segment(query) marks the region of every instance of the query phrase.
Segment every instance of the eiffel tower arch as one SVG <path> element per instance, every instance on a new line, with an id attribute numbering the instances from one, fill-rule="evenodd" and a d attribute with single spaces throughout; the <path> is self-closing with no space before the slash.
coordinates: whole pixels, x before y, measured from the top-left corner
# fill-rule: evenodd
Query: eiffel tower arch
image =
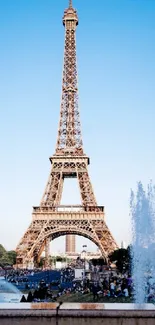
<path id="1" fill-rule="evenodd" d="M 44 249 L 48 260 L 48 251 L 50 241 L 62 235 L 79 235 L 88 238 L 98 246 L 104 258 L 107 259 L 109 254 L 118 247 L 112 235 L 105 222 L 104 207 L 98 206 L 88 173 L 89 157 L 84 153 L 83 146 L 78 101 L 77 63 L 76 62 L 76 28 L 78 24 L 78 18 L 76 10 L 72 7 L 72 1 L 69 1 L 69 7 L 65 10 L 63 18 L 63 24 L 65 28 L 65 41 L 64 62 L 62 86 L 62 95 L 60 113 L 60 117 L 56 147 L 54 155 L 50 157 L 51 169 L 45 190 L 39 206 L 33 208 L 32 217 L 32 222 L 17 246 L 17 265 L 21 267 L 27 267 L 30 262 L 37 264 Z M 60 206 L 63 188 L 63 183 L 65 178 L 75 178 L 78 180 L 81 197 L 81 205 L 75 206 Z"/>

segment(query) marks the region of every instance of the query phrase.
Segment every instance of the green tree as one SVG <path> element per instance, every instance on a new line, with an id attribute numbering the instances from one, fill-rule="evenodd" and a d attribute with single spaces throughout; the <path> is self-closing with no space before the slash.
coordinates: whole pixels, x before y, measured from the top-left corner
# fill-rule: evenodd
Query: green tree
<path id="1" fill-rule="evenodd" d="M 123 249 L 123 248 L 116 250 L 111 254 L 109 256 L 110 261 L 115 263 L 117 268 L 119 272 L 124 273 L 122 272 L 130 271 L 131 267 L 130 268 L 131 261 L 130 252 L 130 248 L 128 247 L 127 249 Z"/>
<path id="2" fill-rule="evenodd" d="M 17 264 L 16 263 L 16 252 L 12 250 L 10 251 L 8 251 L 7 254 L 10 266 L 11 265 Z"/>
<path id="3" fill-rule="evenodd" d="M 0 260 L 6 252 L 5 248 L 0 244 Z"/>
<path id="4" fill-rule="evenodd" d="M 92 259 L 91 261 L 94 266 L 98 266 L 96 265 L 101 266 L 102 266 L 107 264 L 105 260 L 102 258 L 98 258 L 96 259 Z"/>
<path id="5" fill-rule="evenodd" d="M 6 265 L 14 265 L 16 262 L 16 252 L 12 250 L 10 251 L 6 251 L 6 250 L 0 243 L 0 264 L 2 267 Z"/>
<path id="6" fill-rule="evenodd" d="M 40 258 L 39 267 L 43 267 L 45 263 L 45 257 L 42 257 Z"/>
<path id="7" fill-rule="evenodd" d="M 9 262 L 10 262 L 8 257 L 7 252 L 0 258 L 0 264 L 2 267 L 7 265 L 11 265 L 10 264 Z"/>

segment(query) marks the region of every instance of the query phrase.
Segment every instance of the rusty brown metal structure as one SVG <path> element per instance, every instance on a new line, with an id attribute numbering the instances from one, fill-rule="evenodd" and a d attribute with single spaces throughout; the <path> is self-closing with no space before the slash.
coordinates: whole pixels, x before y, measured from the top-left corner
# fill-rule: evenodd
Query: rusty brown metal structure
<path id="1" fill-rule="evenodd" d="M 39 207 L 33 207 L 32 221 L 29 227 L 17 247 L 17 265 L 21 267 L 26 267 L 31 263 L 37 263 L 44 249 L 46 253 L 46 260 L 48 265 L 49 245 L 50 241 L 62 235 L 81 235 L 91 240 L 98 246 L 103 255 L 106 259 L 109 254 L 118 247 L 113 237 L 104 220 L 104 207 L 98 207 L 88 172 L 89 159 L 84 152 L 82 139 L 78 101 L 78 84 L 77 73 L 76 50 L 76 28 L 78 24 L 78 18 L 76 10 L 72 7 L 72 1 L 70 0 L 69 7 L 65 10 L 63 18 L 63 24 L 65 28 L 65 41 L 64 62 L 62 86 L 62 95 L 58 133 L 56 148 L 55 153 L 50 159 L 51 165 L 51 170 L 44 193 Z M 81 195 L 81 206 L 61 206 L 60 203 L 62 194 L 64 178 L 70 178 L 75 176 L 79 183 L 79 187 Z"/>

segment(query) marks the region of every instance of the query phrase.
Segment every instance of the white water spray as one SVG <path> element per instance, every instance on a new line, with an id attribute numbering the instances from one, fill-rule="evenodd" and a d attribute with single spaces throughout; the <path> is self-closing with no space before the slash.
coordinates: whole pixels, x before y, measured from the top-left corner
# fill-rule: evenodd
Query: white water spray
<path id="1" fill-rule="evenodd" d="M 132 254 L 132 273 L 134 285 L 134 295 L 136 303 L 143 303 L 147 302 L 150 287 L 149 282 L 149 277 L 152 277 L 152 279 L 155 279 L 155 186 L 153 186 L 151 181 L 148 187 L 147 192 L 144 191 L 143 186 L 139 181 L 136 195 L 132 190 L 131 194 L 130 207 L 131 208 L 132 224 L 133 245 Z"/>

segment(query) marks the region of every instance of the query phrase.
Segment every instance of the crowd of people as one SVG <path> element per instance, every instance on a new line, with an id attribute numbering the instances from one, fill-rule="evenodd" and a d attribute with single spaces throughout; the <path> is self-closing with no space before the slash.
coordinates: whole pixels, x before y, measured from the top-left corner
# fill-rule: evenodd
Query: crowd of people
<path id="1" fill-rule="evenodd" d="M 26 277 L 26 276 L 35 274 L 42 271 L 41 269 L 34 268 L 33 270 L 25 269 L 16 269 L 18 270 L 11 268 L 5 271 L 5 275 L 6 279 L 10 280 L 11 282 L 11 279 L 15 279 L 21 277 Z"/>
<path id="2" fill-rule="evenodd" d="M 40 270 L 42 269 L 35 269 L 31 270 L 25 269 L 19 270 L 21 269 L 16 270 L 12 268 L 11 269 L 5 270 L 3 273 L 4 276 L 7 281 L 12 283 L 18 286 L 20 284 L 25 284 L 25 287 L 28 288 L 29 286 L 29 276 L 32 276 L 42 271 Z"/>
<path id="3" fill-rule="evenodd" d="M 118 299 L 116 298 L 124 297 L 133 300 L 134 292 L 134 285 L 133 280 L 130 274 L 126 274 L 124 275 L 118 274 L 114 276 L 111 274 L 107 279 L 106 277 L 99 283 L 94 283 L 92 288 L 94 300 L 97 299 L 98 301 L 100 297 L 112 297 Z M 148 275 L 148 277 L 145 289 L 146 297 L 146 302 L 154 301 L 155 303 L 155 280 L 154 278 L 150 276 L 150 278 Z"/>
<path id="4" fill-rule="evenodd" d="M 61 283 L 64 282 L 62 283 L 71 282 L 73 281 L 75 276 L 74 269 L 72 268 L 64 268 L 62 269 L 61 270 L 61 277 L 60 281 Z"/>
<path id="5" fill-rule="evenodd" d="M 75 293 L 84 295 L 88 293 L 92 294 L 93 301 L 99 301 L 103 298 L 114 298 L 119 301 L 119 297 L 124 297 L 128 301 L 133 300 L 134 290 L 133 284 L 133 280 L 130 274 L 123 275 L 116 272 L 105 271 L 104 273 L 102 269 L 102 276 L 98 276 L 98 280 L 87 278 L 86 273 L 83 278 L 79 280 L 75 280 L 75 275 L 74 268 L 70 267 L 66 267 L 68 268 L 61 269 L 59 273 L 59 277 L 56 282 L 52 281 L 50 283 L 47 279 L 43 279 L 37 283 L 30 286 L 29 280 L 31 276 L 36 276 L 42 269 L 24 270 L 18 270 L 10 269 L 5 272 L 5 277 L 8 282 L 12 282 L 16 285 L 20 284 L 21 282 L 25 282 L 25 288 L 28 292 L 27 301 L 56 301 L 60 296 L 65 295 L 69 295 Z M 146 301 L 155 301 L 155 281 L 152 277 L 148 278 L 147 287 L 145 288 L 146 294 Z M 53 290 L 53 285 L 57 285 L 57 288 Z M 95 270 L 95 274 L 100 273 Z M 23 297 L 24 302 L 26 297 Z"/>
<path id="6" fill-rule="evenodd" d="M 94 300 L 97 299 L 97 300 L 101 297 L 112 297 L 116 298 L 123 297 L 132 297 L 133 291 L 133 284 L 132 279 L 130 275 L 126 276 L 123 276 L 119 275 L 113 276 L 113 274 L 112 274 L 107 278 L 108 277 L 104 277 L 102 281 L 99 282 L 101 283 L 94 283 L 92 289 Z"/>
<path id="7" fill-rule="evenodd" d="M 108 298 L 113 298 L 117 301 L 118 298 L 123 297 L 125 298 L 124 301 L 132 301 L 134 292 L 133 291 L 133 283 L 132 279 L 130 275 L 126 276 L 119 275 L 115 276 L 112 275 L 107 278 L 106 277 L 102 280 L 98 282 L 93 282 L 86 278 L 80 281 L 73 281 L 73 285 L 70 287 L 62 288 L 61 284 L 58 285 L 58 289 L 54 292 L 50 283 L 49 284 L 42 280 L 39 285 L 38 288 L 33 291 L 33 293 L 30 291 L 27 298 L 27 302 L 51 301 L 55 301 L 62 296 L 66 295 L 69 297 L 70 295 L 75 293 L 81 295 L 92 294 L 92 301 L 102 301 L 102 298 L 106 298 L 106 301 L 111 300 Z M 146 294 L 146 301 L 153 301 L 155 298 L 155 285 L 148 281 L 148 286 Z M 24 299 L 25 302 L 25 298 Z"/>

